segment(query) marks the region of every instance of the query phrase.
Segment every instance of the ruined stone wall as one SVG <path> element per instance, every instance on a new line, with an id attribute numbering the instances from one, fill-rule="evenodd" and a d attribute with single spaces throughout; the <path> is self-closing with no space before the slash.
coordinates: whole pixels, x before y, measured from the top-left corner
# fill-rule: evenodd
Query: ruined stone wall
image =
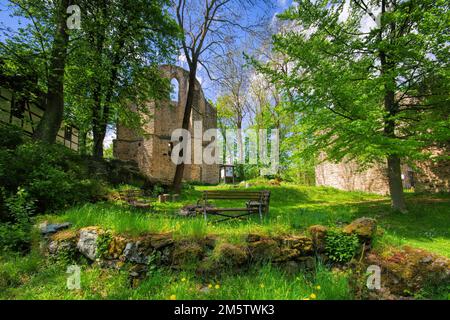
<path id="1" fill-rule="evenodd" d="M 187 96 L 188 86 L 188 71 L 179 67 L 166 65 L 160 67 L 162 75 L 170 79 L 176 78 L 178 82 L 178 101 L 164 100 L 149 102 L 149 109 L 152 116 L 145 119 L 144 136 L 140 136 L 124 126 L 118 125 L 117 132 L 117 138 L 114 142 L 114 157 L 123 160 L 135 160 L 143 173 L 153 179 L 167 183 L 171 182 L 175 174 L 176 165 L 172 163 L 170 153 L 171 134 L 176 129 L 181 128 Z M 193 130 L 193 121 L 202 121 L 204 131 L 210 128 L 217 128 L 217 112 L 206 100 L 199 83 L 197 81 L 192 113 L 190 129 L 193 149 L 194 139 L 199 139 L 203 137 L 194 137 Z M 197 181 L 214 184 L 219 182 L 219 165 L 193 164 L 186 164 L 183 177 L 187 181 Z M 194 154 L 191 152 L 191 163 L 193 163 Z"/>
<path id="2" fill-rule="evenodd" d="M 384 163 L 377 164 L 366 170 L 362 170 L 360 165 L 354 161 L 343 161 L 336 163 L 325 161 L 316 166 L 315 170 L 316 178 L 316 185 L 321 186 L 328 186 L 343 190 L 352 191 L 362 191 L 386 195 L 389 194 L 389 186 L 387 176 L 387 165 Z M 416 191 L 441 192 L 450 192 L 450 160 L 432 161 L 415 162 L 415 168 L 412 168 L 406 164 L 402 165 L 402 175 L 403 185 L 406 190 L 412 188 Z M 432 152 L 434 156 L 442 155 L 447 152 L 445 149 L 434 149 Z M 324 158 L 322 154 L 321 161 Z"/>
<path id="3" fill-rule="evenodd" d="M 315 167 L 316 181 L 316 185 L 321 186 L 328 186 L 343 190 L 352 191 L 361 191 L 386 195 L 389 194 L 389 189 L 386 170 L 384 166 L 378 165 L 374 166 L 366 170 L 361 171 L 360 166 L 354 161 L 346 161 L 335 163 L 325 161 Z"/>
<path id="4" fill-rule="evenodd" d="M 418 191 L 441 192 L 450 192 L 450 160 L 445 160 L 435 161 L 429 160 L 419 163 L 417 163 L 417 167 L 415 171 L 416 189 Z M 448 148 L 434 148 L 429 150 L 432 154 L 432 157 L 442 156 L 446 156 L 448 157 L 450 153 Z"/>

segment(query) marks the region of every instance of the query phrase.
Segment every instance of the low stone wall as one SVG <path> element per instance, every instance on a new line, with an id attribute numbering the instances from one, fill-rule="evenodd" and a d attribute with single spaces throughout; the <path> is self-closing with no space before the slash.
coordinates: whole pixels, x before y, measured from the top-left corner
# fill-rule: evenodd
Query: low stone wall
<path id="1" fill-rule="evenodd" d="M 240 243 L 230 243 L 214 235 L 197 238 L 174 238 L 171 233 L 150 233 L 137 237 L 118 235 L 94 226 L 83 228 L 77 231 L 65 229 L 67 224 L 39 226 L 44 237 L 43 248 L 50 257 L 69 256 L 75 259 L 84 259 L 105 268 L 123 269 L 129 272 L 131 284 L 135 286 L 146 277 L 149 269 L 156 266 L 170 268 L 174 270 L 188 270 L 206 278 L 214 277 L 226 272 L 231 273 L 242 272 L 254 265 L 265 263 L 271 263 L 289 273 L 295 274 L 303 270 L 314 270 L 318 257 L 323 262 L 339 268 L 353 268 L 363 277 L 367 276 L 365 272 L 367 266 L 376 264 L 382 271 L 382 289 L 370 292 L 365 298 L 378 299 L 395 299 L 416 292 L 429 283 L 450 283 L 450 260 L 418 249 L 405 249 L 393 251 L 390 256 L 382 256 L 371 250 L 372 239 L 378 233 L 375 219 L 360 218 L 340 229 L 345 234 L 356 234 L 361 248 L 350 264 L 336 264 L 327 258 L 326 244 L 329 228 L 319 225 L 311 226 L 306 234 L 273 236 L 249 234 Z"/>

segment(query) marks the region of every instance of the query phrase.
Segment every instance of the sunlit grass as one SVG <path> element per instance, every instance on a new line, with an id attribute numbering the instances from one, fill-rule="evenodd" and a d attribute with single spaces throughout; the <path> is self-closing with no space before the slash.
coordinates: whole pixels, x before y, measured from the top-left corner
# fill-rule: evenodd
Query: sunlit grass
<path id="1" fill-rule="evenodd" d="M 315 272 L 309 274 L 301 273 L 293 275 L 287 275 L 278 269 L 268 265 L 256 267 L 244 274 L 228 275 L 221 278 L 209 279 L 198 277 L 194 274 L 183 271 L 176 273 L 166 269 L 159 269 L 143 281 L 135 288 L 131 288 L 127 273 L 123 271 L 111 270 L 103 270 L 96 267 L 83 266 L 81 273 L 81 290 L 69 290 L 66 285 L 67 277 L 66 270 L 62 266 L 41 263 L 40 268 L 33 273 L 26 279 L 20 279 L 13 285 L 1 287 L 0 299 L 120 299 L 124 300 L 133 299 L 155 299 L 162 300 L 175 299 L 179 300 L 188 299 L 225 299 L 229 300 L 262 299 L 314 300 L 329 299 L 353 299 L 347 275 L 333 272 L 323 267 L 319 266 Z M 23 264 L 16 268 L 19 272 L 23 272 Z"/>
<path id="2" fill-rule="evenodd" d="M 146 232 L 172 232 L 175 237 L 201 237 L 207 234 L 215 234 L 231 239 L 240 239 L 248 233 L 257 233 L 271 235 L 304 232 L 310 225 L 319 224 L 330 226 L 345 224 L 360 216 L 375 217 L 385 232 L 382 241 L 392 245 L 402 245 L 406 244 L 436 252 L 450 257 L 450 196 L 446 194 L 434 195 L 423 195 L 407 194 L 409 213 L 403 214 L 391 211 L 389 198 L 377 195 L 358 192 L 343 192 L 332 188 L 300 186 L 289 184 L 279 186 L 269 186 L 252 187 L 247 190 L 269 189 L 271 192 L 270 215 L 260 224 L 257 214 L 246 221 L 232 221 L 213 224 L 211 218 L 207 224 L 201 215 L 193 218 L 178 216 L 179 208 L 187 204 L 195 204 L 200 197 L 202 190 L 219 188 L 213 187 L 197 186 L 185 191 L 177 202 L 157 203 L 154 211 L 145 211 L 134 209 L 119 203 L 107 203 L 87 204 L 70 209 L 57 215 L 50 215 L 42 218 L 52 221 L 70 221 L 74 228 L 95 225 L 121 233 L 136 235 Z M 219 206 L 244 206 L 243 201 L 215 202 Z M 218 186 L 225 189 L 236 189 L 231 186 Z"/>

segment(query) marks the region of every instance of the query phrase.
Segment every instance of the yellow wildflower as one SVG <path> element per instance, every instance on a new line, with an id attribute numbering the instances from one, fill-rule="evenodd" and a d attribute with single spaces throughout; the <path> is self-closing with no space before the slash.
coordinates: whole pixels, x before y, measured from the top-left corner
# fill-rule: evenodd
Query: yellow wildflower
<path id="1" fill-rule="evenodd" d="M 208 288 L 212 288 L 213 287 L 211 283 L 210 285 L 209 283 Z"/>
<path id="2" fill-rule="evenodd" d="M 261 283 L 260 286 L 262 288 L 266 287 L 265 286 L 265 285 Z"/>
<path id="3" fill-rule="evenodd" d="M 217 283 L 215 286 L 215 289 L 219 289 L 220 287 L 219 283 L 218 285 Z"/>
<path id="4" fill-rule="evenodd" d="M 316 294 L 312 293 L 310 296 L 311 299 L 316 299 L 317 298 Z"/>
<path id="5" fill-rule="evenodd" d="M 181 280 L 183 282 L 187 281 L 185 280 L 187 279 L 183 277 Z"/>
<path id="6" fill-rule="evenodd" d="M 301 300 L 311 300 L 308 298 L 304 298 Z"/>
<path id="7" fill-rule="evenodd" d="M 320 290 L 321 288 L 320 284 L 319 286 L 318 284 L 316 287 L 317 290 Z"/>
<path id="8" fill-rule="evenodd" d="M 169 299 L 172 300 L 176 300 L 176 295 L 172 294 L 174 295 L 171 295 Z"/>

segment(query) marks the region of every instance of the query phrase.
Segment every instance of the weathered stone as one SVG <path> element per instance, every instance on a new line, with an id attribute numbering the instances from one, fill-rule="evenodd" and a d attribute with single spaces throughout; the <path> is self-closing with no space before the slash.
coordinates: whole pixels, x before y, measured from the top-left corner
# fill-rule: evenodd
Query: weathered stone
<path id="1" fill-rule="evenodd" d="M 45 236 L 51 234 L 53 234 L 61 230 L 68 229 L 71 225 L 69 222 L 61 223 L 50 224 L 46 221 L 40 224 L 39 224 L 38 228 L 41 234 Z"/>
<path id="2" fill-rule="evenodd" d="M 300 255 L 308 255 L 313 253 L 313 243 L 311 238 L 304 236 L 288 236 L 290 237 L 285 237 L 281 238 L 281 243 L 283 247 L 287 247 L 289 249 L 293 249 L 297 250 Z"/>
<path id="3" fill-rule="evenodd" d="M 365 262 L 368 265 L 379 265 L 382 271 L 382 287 L 392 294 L 400 296 L 407 296 L 419 291 L 428 285 L 437 285 L 450 284 L 450 259 L 432 254 L 424 250 L 405 247 L 401 250 L 394 251 L 390 256 L 382 257 L 373 252 L 367 255 Z"/>
<path id="4" fill-rule="evenodd" d="M 63 251 L 76 251 L 76 242 L 77 236 L 76 232 L 69 230 L 65 230 L 52 235 L 49 240 L 47 247 L 50 254 L 55 255 Z"/>
<path id="5" fill-rule="evenodd" d="M 173 245 L 174 241 L 172 235 L 168 233 L 164 233 L 166 234 L 156 234 L 151 236 L 150 239 L 150 243 L 152 247 L 156 250 L 159 250 L 168 246 Z"/>
<path id="6" fill-rule="evenodd" d="M 299 250 L 292 248 L 281 248 L 279 256 L 274 260 L 277 262 L 293 261 L 297 259 L 301 255 Z"/>
<path id="7" fill-rule="evenodd" d="M 181 266 L 190 263 L 202 260 L 204 253 L 204 249 L 199 243 L 190 241 L 183 241 L 176 244 L 172 256 L 172 264 L 175 266 Z"/>
<path id="8" fill-rule="evenodd" d="M 126 238 L 118 236 L 114 236 L 111 240 L 108 250 L 108 257 L 112 258 L 113 259 L 118 259 L 123 253 L 128 240 Z"/>
<path id="9" fill-rule="evenodd" d="M 87 227 L 79 230 L 79 239 L 77 245 L 78 250 L 85 256 L 91 260 L 95 260 L 97 253 L 97 241 L 99 234 L 102 231 L 96 227 Z"/>
<path id="10" fill-rule="evenodd" d="M 325 248 L 325 238 L 328 230 L 327 227 L 320 225 L 314 225 L 310 227 L 309 227 L 308 231 L 312 238 L 314 250 L 318 253 L 324 252 Z"/>
<path id="11" fill-rule="evenodd" d="M 355 220 L 345 227 L 343 228 L 343 232 L 349 234 L 353 233 L 358 235 L 360 238 L 368 240 L 372 239 L 375 234 L 376 234 L 377 228 L 377 223 L 375 219 L 364 217 L 362 217 Z"/>
<path id="12" fill-rule="evenodd" d="M 148 264 L 148 257 L 152 254 L 154 250 L 151 246 L 148 238 L 145 239 L 127 243 L 123 252 L 123 258 L 127 261 L 134 263 L 141 264 Z"/>
<path id="13" fill-rule="evenodd" d="M 280 248 L 277 241 L 270 239 L 265 239 L 258 241 L 249 243 L 249 248 L 251 256 L 254 260 L 269 261 L 276 259 L 280 254 Z"/>
<path id="14" fill-rule="evenodd" d="M 56 255 L 61 252 L 66 252 L 71 251 L 69 252 L 75 251 L 76 247 L 74 242 L 70 241 L 56 241 L 54 240 L 49 242 L 48 247 L 48 252 L 52 255 Z"/>
<path id="15" fill-rule="evenodd" d="M 145 124 L 140 131 L 127 127 L 123 124 L 117 124 L 117 138 L 113 141 L 115 158 L 123 160 L 132 160 L 137 162 L 142 173 L 163 183 L 171 183 L 169 177 L 174 177 L 176 167 L 170 159 L 173 146 L 168 139 L 174 130 L 181 127 L 186 99 L 189 76 L 189 72 L 177 66 L 169 65 L 160 66 L 160 76 L 169 79 L 176 79 L 179 85 L 176 102 L 167 99 L 147 101 L 148 112 L 140 115 L 145 119 Z M 192 121 L 201 121 L 203 131 L 213 128 L 217 128 L 217 110 L 205 98 L 200 82 L 195 82 L 194 106 L 197 111 L 192 113 Z M 215 184 L 219 182 L 219 164 L 195 164 L 192 157 L 191 164 L 185 166 L 183 178 L 187 181 L 201 181 L 207 183 Z M 193 125 L 189 129 L 193 135 Z M 163 201 L 168 199 L 160 199 Z"/>
<path id="16" fill-rule="evenodd" d="M 224 265 L 233 267 L 242 265 L 246 262 L 248 257 L 248 253 L 246 249 L 241 246 L 236 245 L 228 243 L 220 243 L 216 248 L 214 252 L 215 258 L 216 261 Z"/>

